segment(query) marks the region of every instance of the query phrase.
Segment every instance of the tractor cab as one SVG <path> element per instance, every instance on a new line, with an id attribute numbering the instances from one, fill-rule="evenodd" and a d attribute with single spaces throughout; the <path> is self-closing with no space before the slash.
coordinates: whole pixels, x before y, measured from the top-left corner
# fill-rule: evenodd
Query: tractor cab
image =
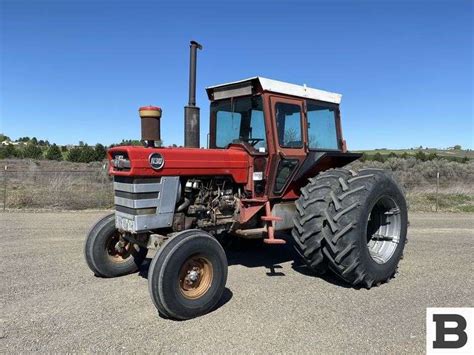
<path id="1" fill-rule="evenodd" d="M 248 79 L 210 87 L 206 89 L 211 102 L 210 111 L 210 124 L 209 147 L 213 149 L 226 149 L 234 145 L 242 145 L 254 159 L 254 187 L 256 195 L 266 194 L 271 197 L 295 198 L 301 185 L 298 177 L 324 170 L 325 164 L 342 166 L 359 157 L 359 155 L 347 153 L 341 130 L 339 106 L 341 99 L 340 94 L 315 89 L 260 77 L 254 77 Z"/>

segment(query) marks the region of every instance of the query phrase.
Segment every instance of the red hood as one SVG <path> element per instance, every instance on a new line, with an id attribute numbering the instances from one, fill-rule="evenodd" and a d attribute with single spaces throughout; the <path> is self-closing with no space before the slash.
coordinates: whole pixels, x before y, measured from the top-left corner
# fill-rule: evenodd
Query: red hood
<path id="1" fill-rule="evenodd" d="M 146 176 L 150 177 L 157 176 L 215 176 L 220 175 L 233 176 L 235 183 L 247 183 L 251 158 L 246 151 L 238 147 L 231 147 L 227 149 L 172 148 L 148 148 L 133 146 L 118 146 L 108 150 L 108 159 L 111 160 L 113 155 L 121 153 L 128 157 L 131 165 L 129 170 L 115 170 L 111 163 L 108 171 L 111 175 L 122 176 Z M 164 164 L 162 168 L 158 170 L 152 168 L 149 161 L 149 156 L 153 153 L 160 153 L 164 159 Z"/>

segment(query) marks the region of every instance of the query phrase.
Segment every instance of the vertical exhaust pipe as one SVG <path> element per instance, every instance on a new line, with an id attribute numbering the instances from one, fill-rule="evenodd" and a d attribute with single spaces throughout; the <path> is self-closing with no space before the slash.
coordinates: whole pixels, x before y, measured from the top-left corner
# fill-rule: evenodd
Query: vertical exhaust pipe
<path id="1" fill-rule="evenodd" d="M 189 79 L 189 97 L 188 104 L 185 108 L 185 123 L 184 127 L 185 138 L 184 143 L 185 147 L 200 148 L 200 108 L 196 106 L 196 77 L 197 55 L 197 49 L 202 50 L 202 45 L 194 41 L 190 41 L 190 56 Z"/>

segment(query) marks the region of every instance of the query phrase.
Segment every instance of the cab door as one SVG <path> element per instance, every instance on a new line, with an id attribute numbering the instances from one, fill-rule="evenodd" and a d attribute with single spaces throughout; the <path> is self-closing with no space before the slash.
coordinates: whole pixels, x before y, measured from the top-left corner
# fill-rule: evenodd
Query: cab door
<path id="1" fill-rule="evenodd" d="M 273 135 L 273 152 L 270 164 L 268 194 L 271 197 L 283 197 L 294 175 L 304 160 L 307 152 L 304 106 L 304 100 L 285 97 L 281 97 L 277 95 L 271 95 L 269 100 L 270 108 L 270 118 Z"/>

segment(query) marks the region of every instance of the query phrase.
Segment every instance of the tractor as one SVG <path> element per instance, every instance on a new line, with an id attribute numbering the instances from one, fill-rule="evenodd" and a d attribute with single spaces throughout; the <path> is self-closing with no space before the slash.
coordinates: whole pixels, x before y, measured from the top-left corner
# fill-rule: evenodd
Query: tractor
<path id="1" fill-rule="evenodd" d="M 369 289 L 389 281 L 394 277 L 405 246 L 407 231 L 407 207 L 403 191 L 388 171 L 374 169 L 351 170 L 343 167 L 359 158 L 361 154 L 348 152 L 342 133 L 340 109 L 341 95 L 300 85 L 258 77 L 212 86 L 206 89 L 210 102 L 210 127 L 206 149 L 200 147 L 200 109 L 195 105 L 197 50 L 203 48 L 198 42 L 190 41 L 189 104 L 184 108 L 185 147 L 161 147 L 160 121 L 163 110 L 154 106 L 140 107 L 142 146 L 118 146 L 108 149 L 109 173 L 113 178 L 115 212 L 99 220 L 88 233 L 85 245 L 85 258 L 90 269 L 99 277 L 116 277 L 138 271 L 149 250 L 157 250 L 148 269 L 149 292 L 159 314 L 167 318 L 181 320 L 193 318 L 210 312 L 217 306 L 225 289 L 228 265 L 222 241 L 236 238 L 259 239 L 270 246 L 291 242 L 308 268 L 318 274 L 329 272 L 352 287 Z"/>

